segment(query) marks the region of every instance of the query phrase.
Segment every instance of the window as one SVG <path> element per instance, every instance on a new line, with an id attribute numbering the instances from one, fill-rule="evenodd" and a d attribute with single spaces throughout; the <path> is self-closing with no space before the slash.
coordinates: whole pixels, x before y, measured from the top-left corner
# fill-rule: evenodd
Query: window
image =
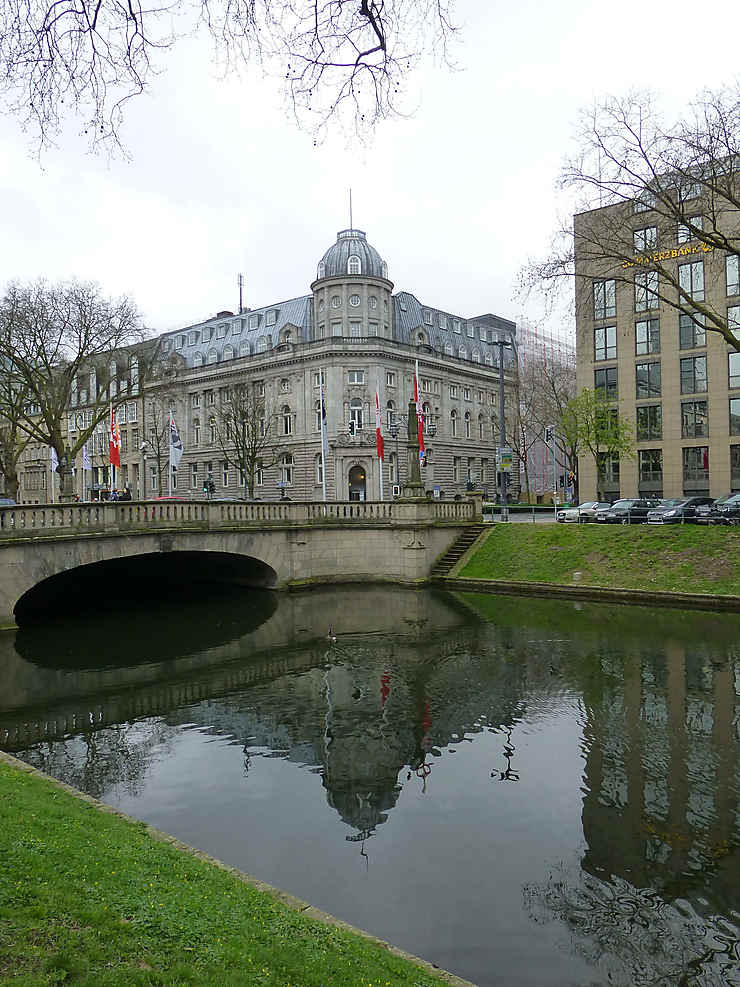
<path id="1" fill-rule="evenodd" d="M 364 370 L 348 370 L 348 384 L 364 384 Z"/>
<path id="2" fill-rule="evenodd" d="M 472 361 L 476 363 L 480 363 L 480 355 L 478 350 L 474 350 L 472 354 Z"/>
<path id="3" fill-rule="evenodd" d="M 633 235 L 634 251 L 639 254 L 649 251 L 655 248 L 657 244 L 657 226 L 651 226 L 634 231 Z"/>
<path id="4" fill-rule="evenodd" d="M 265 322 L 266 326 L 272 326 L 276 325 L 278 312 L 274 309 L 266 312 L 265 317 Z"/>
<path id="5" fill-rule="evenodd" d="M 681 291 L 697 301 L 703 301 L 705 296 L 704 285 L 704 266 L 703 261 L 696 261 L 691 263 L 680 265 L 678 269 L 679 279 L 679 284 Z M 685 297 L 681 293 L 680 298 Z"/>
<path id="6" fill-rule="evenodd" d="M 256 381 L 254 385 L 255 389 L 255 393 L 260 397 L 264 397 L 265 393 L 265 385 L 264 381 Z"/>
<path id="7" fill-rule="evenodd" d="M 320 387 L 322 380 L 323 376 L 323 372 L 314 372 L 312 376 L 312 381 L 313 387 Z"/>
<path id="8" fill-rule="evenodd" d="M 158 488 L 158 469 L 155 467 L 150 467 L 150 489 L 153 491 Z"/>
<path id="9" fill-rule="evenodd" d="M 176 338 L 175 343 L 175 349 L 178 350 L 182 349 L 185 341 L 185 337 L 181 336 Z"/>
<path id="10" fill-rule="evenodd" d="M 280 393 L 290 393 L 290 383 L 289 379 L 285 378 L 280 380 Z"/>
<path id="11" fill-rule="evenodd" d="M 132 402 L 128 404 L 128 419 L 129 423 L 134 423 L 138 421 L 138 408 L 136 404 Z"/>
<path id="12" fill-rule="evenodd" d="M 203 365 L 204 359 L 202 353 L 196 352 L 193 358 L 193 367 L 199 367 Z"/>
<path id="13" fill-rule="evenodd" d="M 445 345 L 445 354 L 448 355 L 453 355 L 453 348 L 452 344 L 449 343 Z"/>
<path id="14" fill-rule="evenodd" d="M 281 482 L 285 485 L 292 485 L 293 481 L 294 463 L 294 457 L 290 454 L 285 454 L 282 459 L 280 468 L 281 478 Z"/>
<path id="15" fill-rule="evenodd" d="M 465 438 L 470 440 L 471 436 L 471 417 L 470 412 L 466 412 L 464 417 L 465 433 Z"/>
<path id="16" fill-rule="evenodd" d="M 209 440 L 211 444 L 215 443 L 217 439 L 217 427 L 216 420 L 213 416 L 209 420 Z"/>
<path id="17" fill-rule="evenodd" d="M 641 363 L 636 365 L 636 399 L 641 399 L 661 396 L 661 364 L 657 361 L 652 363 Z"/>
<path id="18" fill-rule="evenodd" d="M 449 395 L 451 399 L 456 399 L 458 396 L 458 388 L 456 384 L 451 384 L 449 388 Z"/>
<path id="19" fill-rule="evenodd" d="M 321 403 L 319 399 L 314 402 L 314 406 L 315 422 L 314 429 L 317 433 L 321 431 L 321 423 L 322 419 L 321 412 Z"/>
<path id="20" fill-rule="evenodd" d="M 728 295 L 740 294 L 740 256 L 734 254 L 726 256 L 726 287 Z"/>
<path id="21" fill-rule="evenodd" d="M 356 294 L 352 294 L 349 298 L 349 302 L 350 306 L 355 307 L 359 307 L 361 303 L 361 299 L 360 295 Z"/>
<path id="22" fill-rule="evenodd" d="M 388 401 L 386 405 L 386 419 L 388 428 L 390 428 L 394 421 L 395 406 L 393 401 Z"/>
<path id="23" fill-rule="evenodd" d="M 636 412 L 636 432 L 638 441 L 642 441 L 658 439 L 662 439 L 662 410 L 661 405 L 646 405 L 637 407 Z"/>
<path id="24" fill-rule="evenodd" d="M 323 279 L 326 275 L 326 265 L 324 261 L 323 261 L 318 264 L 317 273 L 317 279 Z"/>
<path id="25" fill-rule="evenodd" d="M 485 364 L 492 367 L 493 363 L 492 355 L 491 353 L 487 353 L 485 357 Z"/>
<path id="26" fill-rule="evenodd" d="M 637 214 L 654 208 L 655 204 L 655 197 L 653 193 L 649 191 L 644 191 L 640 198 L 633 200 L 633 212 Z"/>
<path id="27" fill-rule="evenodd" d="M 339 308 L 341 305 L 341 297 L 338 295 L 333 295 L 330 300 L 330 304 L 332 308 Z"/>
<path id="28" fill-rule="evenodd" d="M 396 383 L 396 376 L 395 372 L 387 371 L 386 374 L 386 386 L 391 387 L 395 387 Z"/>
<path id="29" fill-rule="evenodd" d="M 216 336 L 220 339 L 225 337 L 227 333 L 228 328 L 227 324 L 218 324 Z"/>
<path id="30" fill-rule="evenodd" d="M 378 336 L 379 326 L 378 322 L 374 321 L 369 321 L 369 335 L 374 337 Z"/>
<path id="31" fill-rule="evenodd" d="M 609 400 L 616 400 L 618 396 L 617 369 L 616 366 L 611 368 L 602 369 L 594 371 L 594 386 L 595 390 L 603 389 L 605 396 Z"/>
<path id="32" fill-rule="evenodd" d="M 325 327 L 325 323 L 321 323 L 318 327 L 316 335 L 316 338 L 320 339 L 324 339 L 326 334 Z"/>
<path id="33" fill-rule="evenodd" d="M 377 309 L 378 305 L 378 301 L 376 296 L 372 295 L 369 298 L 369 305 L 370 309 Z"/>
<path id="34" fill-rule="evenodd" d="M 197 446 L 200 442 L 200 421 L 198 417 L 193 420 L 193 427 L 192 431 L 193 437 L 193 444 Z"/>
<path id="35" fill-rule="evenodd" d="M 207 360 L 208 364 L 215 364 L 218 359 L 218 355 L 216 349 L 209 349 L 207 356 Z"/>
<path id="36" fill-rule="evenodd" d="M 595 361 L 610 360 L 616 359 L 617 352 L 616 335 L 616 326 L 608 326 L 594 328 L 594 357 Z"/>
<path id="37" fill-rule="evenodd" d="M 478 416 L 478 436 L 479 440 L 483 440 L 484 436 L 484 418 L 482 414 Z"/>
<path id="38" fill-rule="evenodd" d="M 239 356 L 241 357 L 250 356 L 250 346 L 249 341 L 245 340 L 240 343 L 239 350 Z"/>
<path id="39" fill-rule="evenodd" d="M 362 402 L 359 398 L 353 398 L 350 403 L 350 422 L 354 422 L 356 430 L 361 430 L 363 425 Z"/>
<path id="40" fill-rule="evenodd" d="M 255 467 L 255 484 L 258 486 L 262 486 L 264 483 L 264 468 L 262 460 L 257 460 Z"/>
<path id="41" fill-rule="evenodd" d="M 616 316 L 616 280 L 604 280 L 602 281 L 594 281 L 593 287 L 594 307 L 594 318 L 598 320 L 608 318 L 612 318 Z"/>
<path id="42" fill-rule="evenodd" d="M 232 334 L 241 334 L 243 329 L 246 324 L 246 320 L 244 319 L 235 320 L 235 321 L 232 325 Z"/>
<path id="43" fill-rule="evenodd" d="M 736 305 L 732 306 L 728 306 L 727 315 L 728 328 L 732 331 L 736 339 L 740 339 L 740 305 Z"/>
<path id="44" fill-rule="evenodd" d="M 347 272 L 350 275 L 359 275 L 361 272 L 361 261 L 359 255 L 351 255 L 348 257 Z"/>
<path id="45" fill-rule="evenodd" d="M 620 473 L 620 464 L 619 457 L 615 455 L 610 455 L 606 453 L 600 453 L 598 456 L 598 463 L 605 481 L 613 485 L 619 483 Z"/>
<path id="46" fill-rule="evenodd" d="M 634 279 L 634 295 L 635 301 L 634 306 L 636 312 L 651 310 L 658 306 L 658 300 L 657 296 L 658 288 L 658 275 L 657 271 L 637 272 Z"/>
<path id="47" fill-rule="evenodd" d="M 191 487 L 195 488 L 198 484 L 198 463 L 191 463 Z"/>
<path id="48" fill-rule="evenodd" d="M 315 484 L 320 486 L 323 485 L 323 465 L 321 453 L 315 457 L 314 463 L 315 471 Z"/>
<path id="49" fill-rule="evenodd" d="M 736 388 L 740 387 L 740 352 L 731 352 L 728 354 L 729 374 L 729 379 L 728 386 L 731 388 Z"/>
<path id="50" fill-rule="evenodd" d="M 468 337 L 470 338 L 474 338 L 475 334 L 475 327 L 472 325 L 468 324 L 466 327 L 466 332 Z"/>
<path id="51" fill-rule="evenodd" d="M 289 406 L 286 405 L 281 408 L 282 424 L 282 434 L 287 436 L 293 434 L 293 417 Z"/>
<path id="52" fill-rule="evenodd" d="M 447 324 L 446 316 L 442 313 L 438 313 L 438 325 L 440 329 L 446 330 Z"/>
<path id="53" fill-rule="evenodd" d="M 216 396 L 215 391 L 211 390 L 205 392 L 206 400 L 206 405 L 215 405 L 216 401 Z"/>
<path id="54" fill-rule="evenodd" d="M 698 356 L 696 357 L 684 358 L 680 360 L 680 390 L 682 394 L 707 392 L 707 373 L 706 356 Z"/>
<path id="55" fill-rule="evenodd" d="M 700 313 L 696 313 L 692 315 L 681 313 L 679 316 L 679 325 L 680 347 L 682 349 L 702 347 L 706 345 L 706 337 L 704 325 L 704 315 Z"/>
<path id="56" fill-rule="evenodd" d="M 699 215 L 688 217 L 687 224 L 680 223 L 678 229 L 678 234 L 677 239 L 679 244 L 684 244 L 696 238 L 696 235 L 691 231 L 690 226 L 703 231 L 703 217 Z"/>
<path id="57" fill-rule="evenodd" d="M 424 322 L 428 325 L 432 325 L 432 315 L 431 311 L 425 310 L 424 313 Z"/>
<path id="58" fill-rule="evenodd" d="M 234 358 L 234 348 L 230 345 L 225 345 L 222 356 L 223 360 L 230 360 Z"/>
<path id="59" fill-rule="evenodd" d="M 333 337 L 340 337 L 343 335 L 342 328 L 342 321 L 335 321 L 331 323 L 331 331 Z"/>
<path id="60" fill-rule="evenodd" d="M 262 336 L 258 339 L 256 348 L 258 353 L 262 353 L 267 351 L 268 347 L 268 340 L 266 336 Z"/>
<path id="61" fill-rule="evenodd" d="M 250 330 L 258 328 L 259 324 L 259 320 L 260 318 L 259 314 L 253 314 L 249 316 L 249 328 Z"/>
<path id="62" fill-rule="evenodd" d="M 191 396 L 191 404 L 194 409 L 200 407 L 200 393 L 193 393 Z"/>
<path id="63" fill-rule="evenodd" d="M 471 391 L 470 387 L 467 386 L 463 388 L 463 396 L 464 400 L 468 401 L 471 400 Z"/>
<path id="64" fill-rule="evenodd" d="M 662 457 L 662 451 L 659 449 L 655 450 L 638 450 L 639 483 L 653 483 L 662 485 L 663 478 Z"/>
<path id="65" fill-rule="evenodd" d="M 731 398 L 729 402 L 729 431 L 730 435 L 740 435 L 740 398 Z"/>
<path id="66" fill-rule="evenodd" d="M 457 436 L 457 423 L 458 415 L 457 411 L 453 409 L 450 414 L 450 433 L 453 438 Z"/>
<path id="67" fill-rule="evenodd" d="M 213 329 L 210 327 L 206 327 L 202 330 L 201 337 L 202 341 L 206 342 L 210 341 L 213 335 Z"/>
<path id="68" fill-rule="evenodd" d="M 635 326 L 635 348 L 636 355 L 642 355 L 656 353 L 660 353 L 660 340 L 659 319 L 651 319 L 637 322 Z"/>
<path id="69" fill-rule="evenodd" d="M 681 407 L 681 438 L 708 437 L 708 426 L 707 405 L 707 401 L 697 401 L 695 402 L 682 402 Z"/>
<path id="70" fill-rule="evenodd" d="M 460 457 L 453 457 L 453 474 L 452 478 L 454 483 L 458 483 L 460 474 L 460 464 L 461 462 Z"/>
<path id="71" fill-rule="evenodd" d="M 400 484 L 397 461 L 395 453 L 391 453 L 389 457 L 389 475 L 391 484 Z"/>
<path id="72" fill-rule="evenodd" d="M 354 338 L 358 338 L 362 336 L 362 326 L 361 322 L 357 321 L 350 321 L 350 336 Z"/>
<path id="73" fill-rule="evenodd" d="M 463 347 L 461 347 L 458 351 L 458 357 L 461 359 L 467 359 L 467 350 Z"/>
<path id="74" fill-rule="evenodd" d="M 188 344 L 193 345 L 197 343 L 198 339 L 198 335 L 197 331 L 191 331 L 188 335 Z"/>
<path id="75" fill-rule="evenodd" d="M 699 481 L 708 484 L 709 480 L 709 449 L 705 446 L 698 447 L 689 447 L 683 449 L 683 478 L 684 482 L 695 482 Z"/>
<path id="76" fill-rule="evenodd" d="M 452 328 L 454 333 L 461 334 L 461 323 L 459 320 L 455 320 L 454 319 Z"/>
<path id="77" fill-rule="evenodd" d="M 222 483 L 223 487 L 228 487 L 229 483 L 229 478 L 228 463 L 224 462 L 222 464 Z"/>

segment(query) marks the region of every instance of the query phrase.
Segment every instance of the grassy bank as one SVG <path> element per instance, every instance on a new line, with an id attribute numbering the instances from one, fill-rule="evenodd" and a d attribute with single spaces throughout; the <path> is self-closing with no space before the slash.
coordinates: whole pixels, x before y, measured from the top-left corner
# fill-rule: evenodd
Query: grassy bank
<path id="1" fill-rule="evenodd" d="M 379 946 L 345 930 L 314 921 L 218 867 L 150 837 L 145 827 L 105 813 L 45 780 L 0 763 L 0 982 L 24 985 L 71 983 L 78 985 L 250 985 L 368 987 L 440 985 L 440 980 Z"/>
<path id="2" fill-rule="evenodd" d="M 740 529 L 720 527 L 705 528 L 692 525 L 654 526 L 570 525 L 532 526 L 495 524 L 483 545 L 457 575 L 461 577 L 573 585 L 573 572 L 580 572 L 580 585 L 614 588 L 723 595 L 740 595 Z"/>

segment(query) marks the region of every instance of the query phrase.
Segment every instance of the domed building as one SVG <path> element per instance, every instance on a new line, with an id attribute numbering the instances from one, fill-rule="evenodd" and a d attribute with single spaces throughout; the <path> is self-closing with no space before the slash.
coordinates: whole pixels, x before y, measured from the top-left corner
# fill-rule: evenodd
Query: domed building
<path id="1" fill-rule="evenodd" d="M 219 408 L 236 383 L 252 382 L 263 406 L 264 455 L 254 471 L 254 496 L 263 499 L 321 500 L 325 484 L 327 500 L 380 499 L 381 465 L 376 454 L 375 391 L 379 390 L 385 445 L 383 496 L 389 500 L 407 480 L 406 416 L 413 391 L 414 365 L 418 361 L 426 437 L 422 481 L 428 497 L 458 499 L 472 485 L 495 497 L 499 396 L 498 339 L 516 340 L 515 323 L 490 313 L 471 318 L 423 303 L 409 291 L 394 291 L 387 263 L 360 229 L 343 229 L 318 262 L 310 293 L 240 312 L 220 311 L 215 317 L 160 336 L 160 355 L 169 367 L 178 367 L 167 381 L 168 396 L 175 394 L 174 412 L 185 450 L 175 478 L 175 489 L 184 496 L 202 496 L 203 480 L 213 477 L 216 497 L 244 495 L 245 488 L 219 438 Z M 150 461 L 146 477 L 133 484 L 138 495 L 152 496 L 162 473 Z M 320 383 L 323 379 L 328 449 L 322 476 Z M 515 361 L 511 349 L 506 354 L 505 385 L 508 393 L 514 383 Z M 153 410 L 164 384 L 157 380 L 148 389 L 150 406 Z M 142 433 L 148 436 L 151 426 L 143 422 Z"/>

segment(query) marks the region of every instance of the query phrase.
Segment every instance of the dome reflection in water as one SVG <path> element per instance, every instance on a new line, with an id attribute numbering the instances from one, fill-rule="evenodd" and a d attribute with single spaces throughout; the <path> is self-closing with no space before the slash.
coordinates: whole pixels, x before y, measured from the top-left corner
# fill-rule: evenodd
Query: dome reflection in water
<path id="1" fill-rule="evenodd" d="M 2 645 L 0 744 L 48 771 L 249 872 L 480 984 L 738 983 L 738 712 L 740 617 L 481 596 L 454 597 L 429 591 L 352 587 L 281 596 L 259 625 L 246 619 L 248 598 L 162 609 L 162 619 L 186 629 L 167 650 L 152 620 L 118 623 L 123 648 L 150 661 L 118 666 L 42 662 L 25 631 Z M 57 650 L 74 650 L 72 625 Z"/>

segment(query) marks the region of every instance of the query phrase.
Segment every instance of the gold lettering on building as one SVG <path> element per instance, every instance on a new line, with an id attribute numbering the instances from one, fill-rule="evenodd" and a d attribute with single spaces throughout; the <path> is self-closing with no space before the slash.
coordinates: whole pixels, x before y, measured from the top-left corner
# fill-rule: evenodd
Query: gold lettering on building
<path id="1" fill-rule="evenodd" d="M 622 263 L 622 268 L 627 269 L 635 266 L 656 264 L 666 260 L 675 259 L 697 254 L 703 254 L 714 250 L 712 245 L 701 243 L 674 248 L 636 257 L 634 261 L 626 261 Z"/>

